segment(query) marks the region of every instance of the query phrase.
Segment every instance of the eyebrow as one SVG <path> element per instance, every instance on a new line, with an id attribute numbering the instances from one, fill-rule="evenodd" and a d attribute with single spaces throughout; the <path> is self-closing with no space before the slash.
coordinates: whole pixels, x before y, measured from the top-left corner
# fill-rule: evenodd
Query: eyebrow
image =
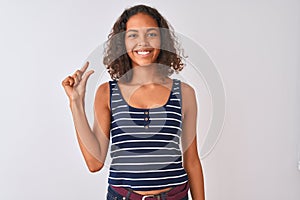
<path id="1" fill-rule="evenodd" d="M 136 29 L 130 29 L 125 32 L 138 32 L 138 30 Z M 158 31 L 158 28 L 148 28 L 147 31 L 148 32 L 153 30 Z"/>

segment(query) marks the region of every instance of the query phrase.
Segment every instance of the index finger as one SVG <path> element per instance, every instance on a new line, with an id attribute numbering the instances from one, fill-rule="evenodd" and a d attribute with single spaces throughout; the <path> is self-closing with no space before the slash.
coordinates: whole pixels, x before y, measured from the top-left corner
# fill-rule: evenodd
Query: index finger
<path id="1" fill-rule="evenodd" d="M 80 70 L 81 71 L 84 73 L 88 67 L 89 63 L 88 60 L 85 64 Z"/>

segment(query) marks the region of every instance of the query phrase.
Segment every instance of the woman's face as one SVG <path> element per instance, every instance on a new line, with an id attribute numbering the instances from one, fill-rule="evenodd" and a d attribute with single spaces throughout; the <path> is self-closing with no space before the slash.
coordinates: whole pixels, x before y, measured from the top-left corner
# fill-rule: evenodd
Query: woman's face
<path id="1" fill-rule="evenodd" d="M 129 18 L 126 25 L 125 44 L 127 53 L 130 58 L 132 63 L 132 67 L 148 65 L 152 63 L 155 63 L 160 52 L 160 31 L 156 21 L 150 16 L 142 13 L 139 13 Z"/>

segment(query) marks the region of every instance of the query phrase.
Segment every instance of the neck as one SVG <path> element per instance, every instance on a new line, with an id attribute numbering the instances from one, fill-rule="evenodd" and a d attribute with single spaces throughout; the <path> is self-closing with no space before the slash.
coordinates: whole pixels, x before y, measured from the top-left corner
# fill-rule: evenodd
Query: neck
<path id="1" fill-rule="evenodd" d="M 132 74 L 133 72 L 132 80 L 129 82 L 132 84 L 143 84 L 160 83 L 165 83 L 166 81 L 166 77 L 162 76 L 162 74 L 159 74 L 158 70 L 157 69 L 157 65 L 155 64 L 151 64 L 153 65 L 141 66 L 134 66 L 132 69 Z"/>

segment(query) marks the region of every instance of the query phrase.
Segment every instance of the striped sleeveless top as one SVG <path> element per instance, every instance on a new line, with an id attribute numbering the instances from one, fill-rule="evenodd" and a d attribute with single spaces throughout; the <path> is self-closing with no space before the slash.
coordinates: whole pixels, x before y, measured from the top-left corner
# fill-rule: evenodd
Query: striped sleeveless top
<path id="1" fill-rule="evenodd" d="M 182 158 L 182 154 L 180 146 L 180 138 L 182 130 L 181 99 L 181 85 L 179 79 L 173 79 L 172 88 L 167 103 L 159 107 L 146 109 L 133 107 L 128 104 L 123 97 L 116 80 L 109 81 L 110 89 L 111 123 L 110 128 L 111 140 L 110 155 L 112 159 L 110 166 L 109 173 L 108 183 L 115 186 L 130 188 L 134 190 L 144 191 L 162 189 L 182 184 L 188 181 L 187 174 L 183 167 Z"/>

